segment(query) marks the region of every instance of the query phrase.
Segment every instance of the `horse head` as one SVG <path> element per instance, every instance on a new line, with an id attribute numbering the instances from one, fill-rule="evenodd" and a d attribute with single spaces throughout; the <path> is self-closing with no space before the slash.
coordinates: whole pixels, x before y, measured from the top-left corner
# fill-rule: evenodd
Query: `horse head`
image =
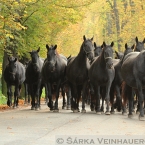
<path id="1" fill-rule="evenodd" d="M 95 42 L 94 43 L 94 49 L 95 47 L 94 52 L 95 57 L 99 56 L 102 52 L 102 47 L 101 46 L 97 46 Z"/>
<path id="2" fill-rule="evenodd" d="M 94 47 L 92 41 L 93 41 L 93 37 L 90 39 L 86 39 L 85 34 L 83 37 L 84 41 L 82 45 L 83 50 L 89 60 L 92 61 L 94 57 Z"/>
<path id="3" fill-rule="evenodd" d="M 116 56 L 115 59 L 120 59 L 121 61 L 122 57 L 123 59 L 124 53 L 115 51 Z"/>
<path id="4" fill-rule="evenodd" d="M 48 44 L 46 44 L 47 52 L 47 59 L 49 66 L 49 68 L 51 72 L 55 71 L 55 67 L 57 63 L 57 59 L 58 55 L 57 50 L 56 52 L 57 45 L 53 45 L 55 46 L 51 45 L 49 48 Z"/>
<path id="5" fill-rule="evenodd" d="M 134 51 L 141 52 L 143 50 L 144 50 L 145 37 L 142 42 L 140 42 L 138 41 L 138 37 L 135 38 L 136 44 Z"/>
<path id="6" fill-rule="evenodd" d="M 15 80 L 15 76 L 17 71 L 17 65 L 16 61 L 17 63 L 17 58 L 13 57 L 8 57 L 9 64 L 8 65 L 9 69 L 10 77 L 12 80 Z"/>
<path id="7" fill-rule="evenodd" d="M 104 43 L 103 41 L 103 46 L 102 44 L 104 57 L 106 63 L 106 67 L 109 69 L 111 69 L 113 66 L 113 49 L 112 48 L 114 44 L 114 42 L 111 43 L 111 45 L 106 45 L 105 41 Z"/>
<path id="8" fill-rule="evenodd" d="M 133 50 L 135 46 L 134 44 L 131 48 L 129 47 L 128 46 L 126 42 L 125 47 L 124 56 L 131 52 L 133 52 Z"/>
<path id="9" fill-rule="evenodd" d="M 38 54 L 40 50 L 40 46 L 38 49 L 39 50 L 34 50 L 30 52 L 29 52 L 31 56 L 31 61 L 33 68 L 36 72 L 40 71 L 39 66 L 39 62 L 38 64 L 39 60 L 39 55 Z"/>

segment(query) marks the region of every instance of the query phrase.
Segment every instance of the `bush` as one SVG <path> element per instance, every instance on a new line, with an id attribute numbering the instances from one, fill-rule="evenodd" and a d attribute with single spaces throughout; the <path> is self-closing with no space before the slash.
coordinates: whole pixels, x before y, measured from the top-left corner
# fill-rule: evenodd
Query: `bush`
<path id="1" fill-rule="evenodd" d="M 5 105 L 7 101 L 7 99 L 0 91 L 0 105 Z"/>

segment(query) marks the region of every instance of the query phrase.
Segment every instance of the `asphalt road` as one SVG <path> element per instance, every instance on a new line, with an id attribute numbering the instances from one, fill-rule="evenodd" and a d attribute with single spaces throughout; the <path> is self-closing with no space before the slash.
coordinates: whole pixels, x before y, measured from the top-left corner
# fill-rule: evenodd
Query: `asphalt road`
<path id="1" fill-rule="evenodd" d="M 59 113 L 50 112 L 48 107 L 42 101 L 42 109 L 39 111 L 30 110 L 30 106 L 21 107 L 17 109 L 12 109 L 4 111 L 0 111 L 0 145 L 55 145 L 57 135 L 78 135 L 76 136 L 85 135 L 89 136 L 96 135 L 111 135 L 112 137 L 116 135 L 123 135 L 127 136 L 138 135 L 145 135 L 145 121 L 138 121 L 138 115 L 135 114 L 133 118 L 131 119 L 126 116 L 122 116 L 121 112 L 117 112 L 112 115 L 107 115 L 103 114 L 98 116 L 95 112 L 90 112 L 89 106 L 86 106 L 87 113 L 74 113 L 69 110 L 61 110 L 61 104 L 62 100 L 60 100 L 59 106 L 60 108 Z"/>

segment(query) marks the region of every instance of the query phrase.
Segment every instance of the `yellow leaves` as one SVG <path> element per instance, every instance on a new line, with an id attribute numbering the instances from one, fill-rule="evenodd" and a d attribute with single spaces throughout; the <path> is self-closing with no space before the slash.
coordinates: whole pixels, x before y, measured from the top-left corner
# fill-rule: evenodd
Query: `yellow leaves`
<path id="1" fill-rule="evenodd" d="M 17 23 L 17 26 L 22 29 L 26 30 L 28 28 L 26 27 L 25 27 L 19 23 Z"/>
<path id="2" fill-rule="evenodd" d="M 11 34 L 6 34 L 6 37 L 8 37 L 12 39 L 14 39 L 14 36 Z"/>

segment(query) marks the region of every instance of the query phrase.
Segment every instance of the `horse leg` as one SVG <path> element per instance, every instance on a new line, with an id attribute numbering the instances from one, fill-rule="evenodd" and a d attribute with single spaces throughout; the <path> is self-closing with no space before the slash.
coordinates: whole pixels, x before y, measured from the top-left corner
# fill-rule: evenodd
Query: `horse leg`
<path id="1" fill-rule="evenodd" d="M 38 84 L 36 86 L 36 91 L 35 89 L 36 94 L 35 95 L 36 99 L 35 106 L 35 110 L 37 110 L 38 111 L 40 106 L 39 102 L 40 98 L 39 100 L 40 96 L 40 90 L 41 84 L 41 80 L 39 80 Z"/>
<path id="2" fill-rule="evenodd" d="M 10 108 L 12 105 L 12 90 L 11 85 L 7 84 L 7 93 L 8 97 L 7 104 Z"/>
<path id="3" fill-rule="evenodd" d="M 138 101 L 138 91 L 135 91 L 135 95 L 136 95 L 136 101 L 137 101 L 137 110 L 136 110 L 136 114 L 140 114 L 140 111 L 139 111 L 140 110 L 140 106 Z M 134 105 L 134 108 L 135 108 L 135 105 Z M 136 104 L 134 103 L 134 104 Z"/>
<path id="4" fill-rule="evenodd" d="M 132 92 L 131 90 L 131 95 L 130 93 L 128 100 L 129 98 L 128 102 L 129 108 L 129 112 L 128 117 L 131 118 L 133 117 L 133 103 L 134 99 L 133 90 L 131 87 Z"/>
<path id="5" fill-rule="evenodd" d="M 14 104 L 13 108 L 15 109 L 17 107 L 18 103 L 19 90 L 19 85 L 17 85 L 15 86 L 14 99 Z"/>
<path id="6" fill-rule="evenodd" d="M 101 87 L 100 90 L 102 101 L 101 109 L 101 113 L 104 113 L 104 107 L 105 95 L 105 91 L 106 91 L 104 87 Z"/>
<path id="7" fill-rule="evenodd" d="M 110 95 L 110 91 L 111 83 L 113 82 L 109 81 L 106 86 L 106 92 L 105 90 L 106 94 L 105 92 L 106 105 L 107 105 L 106 108 L 106 113 L 104 114 L 109 115 L 110 115 L 109 107 Z"/>
<path id="8" fill-rule="evenodd" d="M 43 88 L 43 84 L 42 83 L 40 87 L 39 98 L 39 109 L 41 109 L 41 103 L 40 100 L 41 102 L 41 97 Z"/>
<path id="9" fill-rule="evenodd" d="M 78 108 L 79 103 L 78 99 L 79 101 L 78 96 L 77 86 L 75 85 L 73 85 L 73 92 L 74 104 L 74 108 L 73 112 L 75 113 L 79 111 Z M 78 102 L 78 103 L 77 104 L 77 102 Z"/>
<path id="10" fill-rule="evenodd" d="M 87 85 L 88 83 L 88 81 L 84 83 L 82 91 L 82 111 L 80 112 L 85 113 L 86 113 L 85 104 L 86 95 L 88 91 Z M 87 96 L 88 96 L 88 95 L 87 94 Z"/>
<path id="11" fill-rule="evenodd" d="M 66 109 L 66 104 L 65 93 L 64 89 L 65 89 L 63 85 L 61 88 L 61 93 L 63 97 L 63 100 L 62 109 Z"/>
<path id="12" fill-rule="evenodd" d="M 34 110 L 35 108 L 35 101 L 34 90 L 34 86 L 33 85 L 29 85 L 29 88 L 31 96 L 31 101 L 32 99 L 31 104 L 31 110 Z"/>
<path id="13" fill-rule="evenodd" d="M 70 90 L 71 96 L 71 110 L 74 111 L 75 106 L 75 102 L 74 95 L 75 97 L 74 92 L 74 88 L 72 84 L 70 84 L 70 88 L 71 92 Z"/>
<path id="14" fill-rule="evenodd" d="M 121 111 L 122 101 L 121 99 L 120 88 L 121 87 L 117 86 L 115 87 L 116 91 L 116 97 L 117 111 L 120 112 Z"/>
<path id="15" fill-rule="evenodd" d="M 47 98 L 49 98 L 49 103 L 48 101 L 47 105 L 50 109 L 50 111 L 53 111 L 54 110 L 53 106 L 52 95 L 51 84 L 49 83 L 45 84 L 47 85 L 47 96 L 48 94 Z"/>
<path id="16" fill-rule="evenodd" d="M 144 100 L 143 95 L 142 85 L 140 81 L 138 79 L 138 83 L 136 80 L 137 83 L 138 95 L 139 104 L 140 108 L 139 120 L 145 120 L 144 116 L 143 103 Z"/>
<path id="17" fill-rule="evenodd" d="M 28 84 L 27 86 L 26 82 L 24 82 L 25 94 L 25 100 L 24 104 L 27 104 L 28 92 Z"/>
<path id="18" fill-rule="evenodd" d="M 45 84 L 45 102 L 47 105 L 48 101 L 48 91 L 47 84 Z"/>
<path id="19" fill-rule="evenodd" d="M 78 112 L 80 112 L 79 105 L 79 103 L 81 99 L 82 93 L 81 95 L 82 86 L 77 86 L 77 99 L 76 97 L 77 101 L 77 104 L 76 104 Z"/>
<path id="20" fill-rule="evenodd" d="M 100 86 L 98 86 L 94 88 L 96 100 L 96 106 L 95 107 L 96 113 L 100 115 L 101 114 L 100 107 Z"/>
<path id="21" fill-rule="evenodd" d="M 145 89 L 143 89 L 143 93 L 144 105 L 144 114 L 145 112 Z"/>
<path id="22" fill-rule="evenodd" d="M 67 86 L 66 90 L 67 102 L 67 110 L 70 110 L 71 108 L 71 90 L 69 86 Z"/>
<path id="23" fill-rule="evenodd" d="M 18 94 L 16 102 L 16 106 L 18 107 L 19 106 L 18 102 L 19 104 L 19 99 L 22 86 L 23 85 L 19 85 Z"/>
<path id="24" fill-rule="evenodd" d="M 61 81 L 60 79 L 57 83 L 56 90 L 56 95 L 55 106 L 54 110 L 55 112 L 59 112 L 58 105 L 59 92 L 60 90 Z"/>
<path id="25" fill-rule="evenodd" d="M 114 105 L 114 83 L 112 83 L 110 91 L 110 99 L 111 109 L 110 113 L 113 114 L 115 113 L 114 108 L 115 108 Z"/>
<path id="26" fill-rule="evenodd" d="M 91 111 L 94 111 L 95 109 L 95 104 L 94 99 L 95 101 L 94 97 L 95 99 L 94 94 L 94 90 L 92 84 L 90 82 L 90 96 L 91 100 L 90 107 Z"/>

